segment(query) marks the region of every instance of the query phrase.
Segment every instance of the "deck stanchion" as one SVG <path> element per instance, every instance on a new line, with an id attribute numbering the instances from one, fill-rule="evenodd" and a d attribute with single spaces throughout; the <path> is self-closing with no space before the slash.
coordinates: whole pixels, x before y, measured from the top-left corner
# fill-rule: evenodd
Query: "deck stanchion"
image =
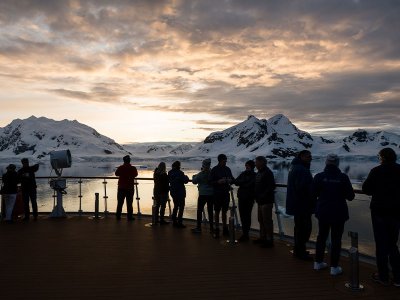
<path id="1" fill-rule="evenodd" d="M 81 216 L 83 211 L 82 210 L 82 196 L 83 198 L 82 193 L 82 180 L 80 177 L 78 182 L 79 186 L 79 196 L 78 194 L 79 200 L 79 208 L 78 212 L 79 216 Z"/>
<path id="2" fill-rule="evenodd" d="M 241 228 L 241 226 L 239 222 L 239 218 L 238 217 L 236 208 L 237 208 L 235 201 L 235 199 L 233 191 L 233 188 L 230 184 L 230 195 L 232 202 L 233 211 L 233 215 L 235 220 L 236 228 L 239 229 Z"/>
<path id="3" fill-rule="evenodd" d="M 284 233 L 282 225 L 281 216 L 281 211 L 280 213 L 278 205 L 275 198 L 274 200 L 275 212 L 277 219 L 279 234 L 279 238 L 282 239 L 283 239 L 284 235 Z"/>
<path id="4" fill-rule="evenodd" d="M 168 196 L 167 204 L 168 202 L 169 215 L 170 219 L 172 216 L 171 203 L 170 204 L 171 201 L 169 197 Z"/>
<path id="5" fill-rule="evenodd" d="M 153 202 L 152 209 L 152 222 L 144 225 L 146 226 L 144 227 L 153 227 L 157 226 L 158 219 L 157 217 L 158 213 L 158 209 L 156 203 L 156 201 L 154 197 L 152 197 Z"/>
<path id="6" fill-rule="evenodd" d="M 236 208 L 233 204 L 230 208 L 229 226 L 229 240 L 227 240 L 227 243 L 231 244 L 229 245 L 233 245 L 237 244 L 237 240 L 235 238 L 235 216 L 234 212 Z"/>
<path id="7" fill-rule="evenodd" d="M 52 195 L 53 199 L 53 210 L 55 208 L 57 195 L 56 192 L 57 191 L 53 189 L 53 197 Z"/>
<path id="8" fill-rule="evenodd" d="M 347 233 L 351 238 L 351 248 L 349 249 L 350 267 L 350 281 L 345 284 L 345 287 L 353 291 L 359 292 L 364 290 L 364 286 L 360 284 L 359 279 L 359 261 L 358 240 L 358 233 L 356 232 L 351 232 L 351 231 Z"/>
<path id="9" fill-rule="evenodd" d="M 137 180 L 135 179 L 136 190 L 136 194 L 137 208 L 138 211 L 137 214 L 138 219 L 140 219 L 141 215 L 140 204 L 139 189 L 138 188 L 139 184 Z"/>
<path id="10" fill-rule="evenodd" d="M 99 193 L 95 193 L 95 212 L 94 219 L 99 219 Z"/>
<path id="11" fill-rule="evenodd" d="M 108 216 L 107 203 L 108 196 L 107 195 L 107 182 L 105 178 L 104 179 L 103 183 L 104 187 L 104 210 L 105 208 L 104 212 L 104 216 L 106 217 Z"/>

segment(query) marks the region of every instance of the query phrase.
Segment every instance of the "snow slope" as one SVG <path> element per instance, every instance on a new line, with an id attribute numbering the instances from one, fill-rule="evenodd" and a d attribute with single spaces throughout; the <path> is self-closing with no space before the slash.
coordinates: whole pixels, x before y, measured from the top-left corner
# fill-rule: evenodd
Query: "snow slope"
<path id="1" fill-rule="evenodd" d="M 40 159 L 47 157 L 50 152 L 54 150 L 70 149 L 73 157 L 121 156 L 129 153 L 124 148 L 113 140 L 105 136 L 100 134 L 94 129 L 88 126 L 75 121 L 64 120 L 60 121 L 51 120 L 43 117 L 37 118 L 33 116 L 24 120 L 16 119 L 4 128 L 0 128 L 0 157 L 33 157 Z"/>

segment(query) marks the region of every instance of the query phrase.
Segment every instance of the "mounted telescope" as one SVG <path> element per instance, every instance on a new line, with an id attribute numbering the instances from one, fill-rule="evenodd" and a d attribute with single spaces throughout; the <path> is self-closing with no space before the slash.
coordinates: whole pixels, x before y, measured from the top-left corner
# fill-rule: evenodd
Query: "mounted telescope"
<path id="1" fill-rule="evenodd" d="M 54 151 L 50 152 L 50 163 L 52 168 L 58 176 L 57 179 L 50 179 L 50 187 L 56 192 L 57 196 L 57 201 L 56 205 L 53 209 L 49 217 L 58 218 L 67 216 L 63 207 L 63 195 L 67 193 L 65 190 L 67 188 L 66 183 L 66 179 L 62 178 L 62 172 L 64 168 L 70 168 L 72 164 L 72 159 L 70 150 L 60 150 L 58 151 Z"/>

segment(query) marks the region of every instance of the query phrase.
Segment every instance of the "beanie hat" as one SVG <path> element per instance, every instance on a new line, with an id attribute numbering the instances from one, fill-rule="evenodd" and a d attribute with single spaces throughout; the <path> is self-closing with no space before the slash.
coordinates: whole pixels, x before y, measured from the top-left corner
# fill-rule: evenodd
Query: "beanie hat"
<path id="1" fill-rule="evenodd" d="M 332 165 L 339 166 L 339 157 L 335 154 L 328 154 L 327 158 L 326 159 L 326 165 Z"/>
<path id="2" fill-rule="evenodd" d="M 220 162 L 224 160 L 227 160 L 227 156 L 224 154 L 219 154 L 217 158 L 218 160 L 218 162 Z"/>
<path id="3" fill-rule="evenodd" d="M 124 164 L 125 163 L 130 163 L 131 160 L 129 155 L 127 155 L 123 157 Z"/>
<path id="4" fill-rule="evenodd" d="M 212 159 L 208 158 L 202 161 L 202 167 L 205 168 L 210 168 L 211 164 L 211 160 Z"/>
<path id="5" fill-rule="evenodd" d="M 10 164 L 5 168 L 8 170 L 16 170 L 16 165 L 12 164 Z"/>

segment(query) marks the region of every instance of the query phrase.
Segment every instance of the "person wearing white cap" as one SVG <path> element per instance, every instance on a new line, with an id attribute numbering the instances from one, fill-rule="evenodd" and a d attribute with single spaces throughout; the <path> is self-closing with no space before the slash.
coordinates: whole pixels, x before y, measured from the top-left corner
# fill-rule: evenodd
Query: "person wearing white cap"
<path id="1" fill-rule="evenodd" d="M 312 188 L 314 194 L 317 199 L 315 216 L 318 220 L 318 225 L 319 229 L 317 238 L 316 249 L 316 253 L 314 265 L 314 270 L 319 270 L 327 268 L 328 264 L 323 261 L 326 243 L 329 233 L 331 233 L 331 265 L 330 274 L 334 276 L 342 274 L 343 270 L 339 265 L 342 235 L 343 235 L 345 222 L 349 219 L 349 215 L 346 200 L 352 201 L 355 196 L 349 177 L 339 169 L 339 157 L 335 154 L 329 154 L 326 159 L 326 166 L 323 172 L 317 174 L 314 178 Z"/>

